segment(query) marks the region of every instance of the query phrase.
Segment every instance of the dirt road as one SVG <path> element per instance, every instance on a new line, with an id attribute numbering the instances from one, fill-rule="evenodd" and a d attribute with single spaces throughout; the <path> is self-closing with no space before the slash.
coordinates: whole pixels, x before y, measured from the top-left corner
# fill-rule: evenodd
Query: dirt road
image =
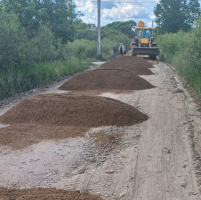
<path id="1" fill-rule="evenodd" d="M 137 125 L 122 128 L 112 127 L 102 127 L 98 129 L 94 129 L 87 133 L 85 138 L 77 138 L 55 141 L 46 141 L 33 145 L 28 148 L 21 150 L 12 151 L 4 147 L 0 147 L 0 186 L 16 187 L 21 189 L 35 187 L 55 187 L 61 189 L 74 189 L 100 195 L 103 199 L 114 200 L 122 199 L 127 200 L 192 200 L 201 199 L 199 189 L 199 161 L 200 157 L 193 149 L 194 140 L 199 141 L 200 137 L 199 131 L 201 122 L 200 118 L 200 114 L 188 93 L 183 87 L 173 70 L 168 66 L 162 63 L 160 63 L 150 70 L 156 75 L 144 76 L 142 77 L 157 87 L 152 89 L 136 91 L 128 94 L 118 94 L 104 93 L 102 96 L 110 97 L 126 103 L 135 107 L 142 112 L 149 116 L 149 120 Z M 107 130 L 115 129 L 122 133 L 122 140 L 116 148 L 111 150 L 105 149 L 100 150 L 96 146 L 90 135 L 102 129 Z M 197 153 L 199 153 L 200 147 L 195 143 Z M 54 92 L 57 91 L 54 87 Z"/>

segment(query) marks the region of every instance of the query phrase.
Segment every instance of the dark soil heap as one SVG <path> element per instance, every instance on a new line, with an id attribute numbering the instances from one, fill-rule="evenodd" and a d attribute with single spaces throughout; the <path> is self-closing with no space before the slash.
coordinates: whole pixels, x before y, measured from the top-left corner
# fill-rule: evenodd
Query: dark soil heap
<path id="1" fill-rule="evenodd" d="M 8 111 L 0 117 L 0 122 L 6 124 L 33 123 L 50 125 L 63 126 L 88 127 L 95 127 L 115 125 L 120 126 L 127 126 L 132 125 L 143 122 L 149 118 L 147 116 L 131 106 L 113 99 L 103 97 L 93 96 L 83 96 L 64 94 L 48 94 L 46 95 L 41 95 L 26 99 Z"/>
<path id="2" fill-rule="evenodd" d="M 133 73 L 133 74 L 140 75 L 153 75 L 153 73 L 149 68 L 153 67 L 151 64 L 142 58 L 127 56 L 122 56 L 124 57 L 119 57 L 103 64 L 99 67 L 96 69 L 120 69 L 127 70 Z"/>
<path id="3" fill-rule="evenodd" d="M 126 70 L 116 69 L 118 70 L 112 69 L 103 69 L 97 70 L 99 69 L 95 70 L 86 71 L 73 77 L 68 81 L 63 84 L 59 89 L 64 90 L 68 90 L 72 91 L 74 90 L 78 91 L 91 90 L 102 90 L 106 91 L 121 90 L 121 91 L 126 90 L 124 91 L 133 90 L 137 90 L 150 89 L 154 87 L 154 86 L 142 78 Z"/>
<path id="4" fill-rule="evenodd" d="M 140 66 L 148 68 L 154 68 L 152 64 L 142 57 L 132 56 L 120 56 L 115 59 L 111 60 L 112 62 L 115 61 L 127 62 L 135 66 Z"/>
<path id="5" fill-rule="evenodd" d="M 131 106 L 113 99 L 96 96 L 83 96 L 64 94 L 49 94 L 45 95 L 41 95 L 26 99 L 8 111 L 0 117 L 0 123 L 9 124 L 11 125 L 0 129 L 0 144 L 4 146 L 9 146 L 13 149 L 20 149 L 39 142 L 43 140 L 56 139 L 63 139 L 71 137 L 83 137 L 90 127 L 95 127 L 111 125 L 124 126 L 132 125 L 143 122 L 149 118 L 147 116 Z"/>
<path id="6" fill-rule="evenodd" d="M 81 193 L 78 191 L 70 191 L 52 188 L 35 188 L 23 190 L 15 189 L 0 188 L 0 199 L 5 200 L 103 200 L 103 199 L 97 196 L 88 194 L 86 193 Z"/>
<path id="7" fill-rule="evenodd" d="M 83 137 L 88 130 L 90 128 L 82 127 L 60 126 L 48 125 L 32 123 L 21 123 L 17 124 L 14 124 L 10 126 L 6 127 L 0 129 L 0 144 L 3 146 L 8 146 L 12 149 L 22 149 L 26 147 L 37 143 L 44 140 L 44 141 L 49 140 L 59 140 L 68 138 Z"/>

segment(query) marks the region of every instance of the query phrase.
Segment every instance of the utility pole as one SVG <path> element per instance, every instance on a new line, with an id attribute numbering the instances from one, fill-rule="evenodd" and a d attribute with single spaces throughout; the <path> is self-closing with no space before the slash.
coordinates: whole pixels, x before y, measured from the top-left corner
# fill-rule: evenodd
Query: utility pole
<path id="1" fill-rule="evenodd" d="M 101 0 L 97 0 L 97 17 L 98 15 L 97 20 L 98 20 L 97 23 L 97 27 L 98 25 L 97 30 L 97 55 L 100 55 L 100 18 L 101 12 L 100 14 L 101 8 Z"/>
<path id="2" fill-rule="evenodd" d="M 73 1 L 71 0 L 66 0 L 66 4 L 69 12 L 70 8 L 69 10 L 70 7 L 70 3 Z M 67 19 L 70 20 L 70 17 L 68 15 Z"/>
<path id="3" fill-rule="evenodd" d="M 69 10 L 69 2 L 70 4 L 69 0 L 66 1 L 66 3 Z"/>

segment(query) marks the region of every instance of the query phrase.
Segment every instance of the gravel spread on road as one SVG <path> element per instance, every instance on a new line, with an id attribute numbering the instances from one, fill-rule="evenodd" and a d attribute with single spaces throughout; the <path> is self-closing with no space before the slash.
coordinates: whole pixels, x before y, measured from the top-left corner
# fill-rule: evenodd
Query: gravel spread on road
<path id="1" fill-rule="evenodd" d="M 20 200 L 24 199 L 29 200 L 71 200 L 101 200 L 103 199 L 97 196 L 85 193 L 81 193 L 78 191 L 69 191 L 58 189 L 60 190 L 58 190 L 54 188 L 35 188 L 23 190 L 18 189 L 14 189 L 0 188 L 0 199 L 5 200 Z"/>
<path id="2" fill-rule="evenodd" d="M 0 141 L 1 145 L 8 145 L 17 148 L 22 148 L 26 146 L 43 140 L 52 139 L 62 139 L 70 137 L 83 137 L 89 128 L 105 126 L 131 126 L 142 122 L 148 119 L 147 115 L 142 113 L 135 108 L 122 102 L 109 98 L 97 96 L 69 95 L 71 94 L 45 94 L 26 99 L 8 111 L 0 117 L 0 122 L 3 124 L 9 124 L 10 126 L 1 128 Z"/>
<path id="3" fill-rule="evenodd" d="M 84 73 L 79 74 L 63 84 L 59 89 L 63 90 L 74 91 L 97 90 L 95 91 L 102 90 L 108 91 L 112 92 L 114 90 L 128 91 L 129 90 L 141 90 L 154 88 L 154 86 L 149 83 L 149 82 L 127 70 L 117 69 L 99 69 L 101 70 L 96 69 L 98 70 L 93 70 L 82 72 Z"/>
<path id="4" fill-rule="evenodd" d="M 136 75 L 153 75 L 153 72 L 148 68 L 153 68 L 153 65 L 144 59 L 143 58 L 135 57 L 131 57 L 128 56 L 124 57 L 119 57 L 103 64 L 99 67 L 96 69 L 122 69 L 127 70 L 131 72 Z"/>

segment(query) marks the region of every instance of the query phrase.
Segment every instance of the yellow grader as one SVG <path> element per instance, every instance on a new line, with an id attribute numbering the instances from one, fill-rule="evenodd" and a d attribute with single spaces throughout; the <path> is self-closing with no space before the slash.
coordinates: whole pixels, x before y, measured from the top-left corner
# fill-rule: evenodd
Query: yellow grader
<path id="1" fill-rule="evenodd" d="M 154 59 L 156 59 L 156 56 L 159 55 L 159 48 L 158 48 L 156 43 L 153 42 L 153 28 L 151 27 L 145 27 L 143 21 L 139 21 L 138 26 L 134 28 L 132 28 L 132 33 L 133 37 L 130 46 L 132 52 L 132 56 L 141 55 L 149 55 L 149 58 Z"/>

